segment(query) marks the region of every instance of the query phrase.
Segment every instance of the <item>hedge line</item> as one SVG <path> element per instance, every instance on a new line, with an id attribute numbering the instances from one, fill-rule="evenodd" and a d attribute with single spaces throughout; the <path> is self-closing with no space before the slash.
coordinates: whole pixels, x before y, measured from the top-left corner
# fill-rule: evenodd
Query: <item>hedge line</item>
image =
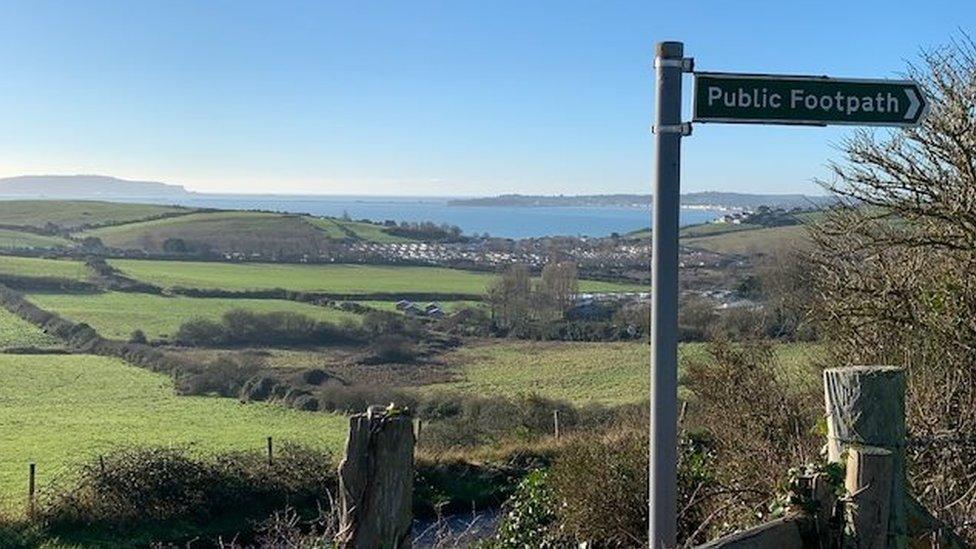
<path id="1" fill-rule="evenodd" d="M 203 297 L 245 299 L 282 299 L 303 302 L 323 304 L 330 301 L 342 300 L 391 301 L 399 300 L 424 301 L 481 301 L 485 297 L 481 294 L 418 292 L 378 292 L 351 294 L 347 293 L 313 292 L 307 292 L 288 290 L 280 288 L 257 290 L 232 290 L 173 287 L 167 291 L 172 294 L 183 295 L 189 297 Z"/>
<path id="2" fill-rule="evenodd" d="M 40 276 L 42 277 L 11 274 L 0 274 L 0 284 L 12 289 L 28 291 L 53 291 L 63 293 L 96 293 L 100 291 L 99 285 L 89 282 L 58 277 Z"/>

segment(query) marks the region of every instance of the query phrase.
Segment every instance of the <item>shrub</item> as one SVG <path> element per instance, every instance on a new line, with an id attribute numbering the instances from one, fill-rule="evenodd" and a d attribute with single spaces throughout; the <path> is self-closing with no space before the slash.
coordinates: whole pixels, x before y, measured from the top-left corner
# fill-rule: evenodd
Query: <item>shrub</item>
<path id="1" fill-rule="evenodd" d="M 186 395 L 194 395 L 215 394 L 226 397 L 240 397 L 245 386 L 261 368 L 262 364 L 259 358 L 247 357 L 242 357 L 236 360 L 229 357 L 220 357 L 212 362 L 200 365 L 185 365 L 175 378 L 177 392 Z"/>
<path id="2" fill-rule="evenodd" d="M 527 440 L 543 436 L 550 436 L 553 432 L 553 411 L 560 410 L 560 428 L 567 433 L 583 425 L 580 412 L 565 402 L 548 399 L 532 394 L 509 398 L 497 396 L 484 397 L 438 394 L 426 398 L 417 404 L 416 415 L 431 422 L 424 429 L 424 436 L 419 440 L 425 449 L 444 450 L 498 443 L 505 440 Z"/>
<path id="3" fill-rule="evenodd" d="M 769 503 L 782 488 L 791 467 L 815 461 L 823 436 L 814 431 L 823 411 L 817 386 L 792 383 L 788 373 L 777 367 L 771 345 L 766 342 L 733 343 L 718 341 L 708 344 L 709 359 L 690 361 L 686 371 L 686 385 L 693 394 L 688 413 L 690 426 L 698 429 L 707 437 L 709 450 L 715 454 L 713 469 L 715 482 L 730 488 L 713 520 L 714 529 L 702 531 L 714 535 L 729 533 L 721 527 L 724 522 L 740 529 L 762 518 Z"/>
<path id="4" fill-rule="evenodd" d="M 135 329 L 131 334 L 129 338 L 129 343 L 146 344 L 147 342 L 147 338 L 144 332 L 139 329 Z"/>
<path id="5" fill-rule="evenodd" d="M 319 321 L 305 315 L 286 311 L 265 313 L 258 313 L 242 309 L 234 309 L 225 313 L 219 322 L 203 319 L 194 319 L 181 325 L 176 335 L 177 342 L 184 345 L 197 346 L 240 345 L 248 344 L 265 345 L 297 345 L 316 344 L 320 345 L 350 343 L 360 339 L 359 329 L 354 324 L 346 323 L 338 326 L 329 322 Z"/>
<path id="6" fill-rule="evenodd" d="M 404 336 L 392 335 L 384 335 L 376 338 L 370 345 L 371 356 L 369 358 L 369 362 L 380 363 L 388 363 L 392 362 L 401 363 L 413 362 L 416 357 L 416 350 L 412 341 Z"/>
<path id="7" fill-rule="evenodd" d="M 226 338 L 225 332 L 223 326 L 215 321 L 204 319 L 191 319 L 180 326 L 176 333 L 175 338 L 178 344 L 196 346 L 214 346 L 225 342 Z"/>
<path id="8" fill-rule="evenodd" d="M 551 469 L 550 480 L 554 495 L 559 504 L 558 514 L 563 529 L 579 540 L 592 540 L 601 546 L 618 547 L 643 546 L 647 536 L 648 437 L 646 429 L 628 429 L 611 432 L 601 437 L 577 439 L 568 445 L 559 456 Z"/>
<path id="9" fill-rule="evenodd" d="M 330 378 L 330 374 L 321 369 L 315 368 L 304 371 L 301 375 L 302 381 L 308 384 L 315 385 L 320 385 Z"/>
<path id="10" fill-rule="evenodd" d="M 484 544 L 484 549 L 519 549 L 527 547 L 540 548 L 562 547 L 571 544 L 564 536 L 560 536 L 556 512 L 558 508 L 557 501 L 549 484 L 548 473 L 544 470 L 538 470 L 529 473 L 519 484 L 514 494 L 505 504 L 496 535 L 490 542 Z"/>
<path id="11" fill-rule="evenodd" d="M 154 522 L 180 521 L 204 525 L 222 517 L 235 517 L 245 528 L 247 519 L 267 515 L 273 510 L 289 506 L 311 511 L 318 507 L 328 509 L 336 486 L 333 460 L 331 454 L 294 445 L 282 444 L 270 467 L 263 453 L 235 453 L 199 458 L 180 448 L 139 448 L 120 451 L 104 457 L 104 468 L 98 463 L 88 463 L 70 477 L 59 479 L 40 495 L 39 517 L 54 530 L 95 527 L 127 528 Z"/>
<path id="12" fill-rule="evenodd" d="M 267 376 L 258 376 L 252 378 L 245 383 L 241 390 L 241 398 L 250 401 L 264 401 L 270 399 L 274 390 L 278 384 L 274 378 Z"/>

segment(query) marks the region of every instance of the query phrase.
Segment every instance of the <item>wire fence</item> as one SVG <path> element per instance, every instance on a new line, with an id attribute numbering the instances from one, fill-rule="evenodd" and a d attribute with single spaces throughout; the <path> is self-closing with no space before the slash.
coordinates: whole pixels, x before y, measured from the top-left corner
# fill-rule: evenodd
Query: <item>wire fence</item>
<path id="1" fill-rule="evenodd" d="M 29 460 L 13 459 L 0 453 L 0 515 L 17 516 L 25 515 L 29 517 L 33 515 L 40 497 L 52 486 L 71 481 L 83 467 L 97 465 L 103 473 L 106 469 L 107 457 L 118 451 L 135 448 L 142 448 L 148 446 L 134 444 L 125 446 L 115 445 L 85 452 L 78 452 L 71 455 L 49 456 L 39 453 Z M 270 435 L 261 439 L 255 439 L 255 444 L 243 447 L 239 451 L 263 454 L 268 466 L 273 466 L 281 442 Z M 188 450 L 195 453 L 212 455 L 220 452 L 215 450 L 194 450 L 199 445 L 192 442 L 184 442 L 179 444 L 172 444 L 167 447 Z"/>

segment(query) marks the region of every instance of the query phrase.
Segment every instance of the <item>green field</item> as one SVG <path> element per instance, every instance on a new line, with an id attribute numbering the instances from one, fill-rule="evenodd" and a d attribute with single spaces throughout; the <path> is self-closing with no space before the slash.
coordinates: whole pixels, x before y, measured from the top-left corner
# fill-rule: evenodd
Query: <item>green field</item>
<path id="1" fill-rule="evenodd" d="M 793 225 L 791 226 L 775 227 L 738 231 L 711 236 L 705 236 L 686 240 L 681 243 L 687 246 L 717 253 L 746 255 L 747 254 L 761 253 L 784 247 L 798 248 L 808 242 L 805 225 Z"/>
<path id="2" fill-rule="evenodd" d="M 318 253 L 328 248 L 328 239 L 324 233 L 308 223 L 303 216 L 257 212 L 235 211 L 196 213 L 179 217 L 140 222 L 86 231 L 80 235 L 96 237 L 108 246 L 129 249 L 139 249 L 154 252 L 171 251 L 164 249 L 164 243 L 172 238 L 182 240 L 190 251 L 207 250 L 225 252 L 253 252 L 267 255 L 282 254 Z"/>
<path id="3" fill-rule="evenodd" d="M 259 312 L 286 311 L 300 313 L 317 319 L 338 322 L 349 320 L 357 322 L 360 317 L 355 314 L 324 307 L 284 300 L 169 297 L 147 294 L 109 292 L 102 294 L 31 294 L 29 299 L 43 309 L 56 312 L 72 321 L 88 323 L 104 337 L 119 339 L 128 339 L 134 329 L 142 329 L 149 338 L 174 335 L 181 324 L 193 318 L 219 319 L 226 311 L 239 308 Z"/>
<path id="4" fill-rule="evenodd" d="M 411 239 L 388 234 L 382 231 L 382 226 L 370 223 L 343 220 L 332 218 L 322 218 L 310 217 L 306 219 L 325 233 L 328 237 L 338 239 L 353 238 L 366 241 L 381 243 L 410 242 Z"/>
<path id="5" fill-rule="evenodd" d="M 0 500 L 2 506 L 19 512 L 23 510 L 29 462 L 37 462 L 38 483 L 42 486 L 55 476 L 69 472 L 72 466 L 118 447 L 140 445 L 188 445 L 195 451 L 262 450 L 268 435 L 280 442 L 293 441 L 340 452 L 349 420 L 339 415 L 303 412 L 268 404 L 254 403 L 243 405 L 234 399 L 202 397 L 176 396 L 169 377 L 122 363 L 116 359 L 83 355 L 0 355 L 0 449 Z"/>
<path id="6" fill-rule="evenodd" d="M 377 292 L 412 292 L 482 294 L 496 275 L 481 273 L 434 267 L 339 265 L 262 264 L 257 263 L 235 264 L 226 263 L 131 260 L 111 260 L 111 264 L 130 277 L 164 287 L 184 287 L 213 289 L 242 290 L 284 288 L 289 290 L 346 294 L 367 294 Z M 580 281 L 580 291 L 592 292 L 639 291 L 643 289 L 639 286 L 593 281 Z"/>
<path id="7" fill-rule="evenodd" d="M 84 263 L 76 261 L 59 260 L 38 258 L 7 256 L 0 256 L 0 274 L 40 277 L 56 277 L 82 281 L 86 279 L 89 273 Z"/>
<path id="8" fill-rule="evenodd" d="M 448 360 L 460 368 L 464 378 L 456 382 L 433 386 L 433 389 L 453 389 L 484 395 L 496 394 L 509 395 L 532 392 L 552 398 L 563 399 L 580 404 L 593 402 L 612 404 L 641 401 L 648 397 L 650 348 L 647 343 L 623 342 L 613 343 L 503 342 L 460 348 L 449 356 Z M 810 377 L 811 361 L 817 356 L 818 347 L 808 344 L 780 344 L 776 346 L 777 359 L 788 375 L 804 380 Z M 679 362 L 707 357 L 704 344 L 681 344 L 679 352 Z"/>
<path id="9" fill-rule="evenodd" d="M 0 248 L 7 249 L 27 249 L 46 248 L 67 247 L 72 245 L 72 242 L 64 238 L 6 229 L 0 229 Z"/>
<path id="10" fill-rule="evenodd" d="M 762 226 L 753 224 L 711 223 L 705 223 L 683 227 L 679 231 L 680 238 L 692 238 L 722 234 L 758 229 Z"/>
<path id="11" fill-rule="evenodd" d="M 41 227 L 51 223 L 64 228 L 72 229 L 84 226 L 124 223 L 141 220 L 162 215 L 193 211 L 183 207 L 142 204 L 127 204 L 97 201 L 47 200 L 14 200 L 0 202 L 0 224 Z"/>
<path id="12" fill-rule="evenodd" d="M 37 327 L 18 317 L 5 309 L 0 308 L 0 348 L 36 346 L 41 347 L 50 347 L 59 346 L 59 340 L 43 332 Z"/>

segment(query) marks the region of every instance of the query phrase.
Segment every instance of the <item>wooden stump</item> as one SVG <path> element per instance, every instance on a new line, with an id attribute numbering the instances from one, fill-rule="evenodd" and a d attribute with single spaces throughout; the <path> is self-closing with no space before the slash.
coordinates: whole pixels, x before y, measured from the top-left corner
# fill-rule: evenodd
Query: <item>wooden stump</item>
<path id="1" fill-rule="evenodd" d="M 391 407 L 370 406 L 368 412 L 351 416 L 345 457 L 339 466 L 340 504 L 340 531 L 337 537 L 339 547 L 353 549 L 391 548 L 398 549 L 411 547 L 411 540 L 414 437 L 412 420 L 408 413 L 395 409 Z"/>
<path id="2" fill-rule="evenodd" d="M 886 549 L 888 541 L 888 529 L 892 483 L 892 453 L 886 449 L 871 447 L 853 447 L 848 449 L 845 487 L 848 494 L 847 511 L 847 523 L 854 542 L 854 546 L 860 549 Z"/>
<path id="3" fill-rule="evenodd" d="M 845 452 L 864 447 L 874 447 L 890 452 L 891 468 L 887 547 L 904 547 L 907 542 L 905 452 L 906 431 L 905 420 L 905 372 L 901 368 L 885 366 L 861 366 L 856 367 L 827 369 L 823 372 L 828 433 L 828 459 L 832 462 L 843 462 Z"/>

